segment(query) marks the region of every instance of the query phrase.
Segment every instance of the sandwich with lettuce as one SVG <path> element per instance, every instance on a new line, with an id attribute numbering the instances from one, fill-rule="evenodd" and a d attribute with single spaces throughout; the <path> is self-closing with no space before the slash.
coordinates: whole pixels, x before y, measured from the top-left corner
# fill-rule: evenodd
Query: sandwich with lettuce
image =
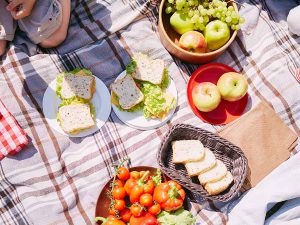
<path id="1" fill-rule="evenodd" d="M 90 128 L 95 125 L 95 111 L 93 106 L 91 100 L 95 91 L 95 78 L 92 74 L 90 70 L 78 68 L 69 72 L 64 72 L 58 75 L 56 82 L 56 93 L 62 100 L 57 112 L 57 120 L 62 129 L 67 133 L 71 134 L 75 134 L 82 131 Z"/>
<path id="2" fill-rule="evenodd" d="M 126 69 L 126 77 L 117 80 L 111 84 L 112 96 L 112 103 L 122 110 L 132 112 L 142 110 L 145 118 L 154 118 L 162 119 L 176 106 L 176 98 L 166 90 L 170 82 L 168 73 L 163 60 L 159 59 L 153 60 L 145 54 L 137 53 L 134 56 Z"/>

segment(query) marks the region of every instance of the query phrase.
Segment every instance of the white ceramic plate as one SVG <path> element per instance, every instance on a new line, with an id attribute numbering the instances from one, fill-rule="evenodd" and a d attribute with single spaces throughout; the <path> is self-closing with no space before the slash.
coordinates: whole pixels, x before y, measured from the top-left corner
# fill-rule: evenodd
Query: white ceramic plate
<path id="1" fill-rule="evenodd" d="M 57 131 L 62 134 L 72 137 L 84 137 L 94 133 L 104 125 L 109 116 L 111 111 L 111 107 L 110 94 L 106 86 L 99 78 L 95 77 L 95 81 L 96 91 L 93 96 L 92 103 L 95 108 L 96 115 L 95 120 L 95 125 L 91 128 L 78 133 L 73 135 L 64 132 L 59 125 L 56 119 L 56 115 L 58 110 L 58 107 L 62 100 L 57 96 L 55 92 L 56 88 L 56 78 L 51 82 L 44 94 L 43 101 L 43 112 L 46 119 L 50 126 Z"/>
<path id="2" fill-rule="evenodd" d="M 157 119 L 146 119 L 144 116 L 142 111 L 132 112 L 121 111 L 120 109 L 113 104 L 112 105 L 113 110 L 119 119 L 127 125 L 136 129 L 143 130 L 149 130 L 154 129 L 160 127 L 165 124 L 165 123 L 171 119 L 175 111 L 176 107 L 173 108 L 169 113 L 163 120 Z M 177 90 L 174 81 L 173 81 L 170 76 L 170 83 L 167 89 L 175 98 L 176 104 L 177 107 Z M 126 75 L 126 71 L 124 71 L 115 79 L 117 80 L 122 78 Z"/>

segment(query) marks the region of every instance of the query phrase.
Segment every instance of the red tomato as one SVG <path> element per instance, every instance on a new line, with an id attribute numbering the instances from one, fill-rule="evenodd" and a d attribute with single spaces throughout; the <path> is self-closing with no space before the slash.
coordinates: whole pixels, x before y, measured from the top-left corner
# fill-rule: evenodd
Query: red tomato
<path id="1" fill-rule="evenodd" d="M 138 217 L 143 215 L 144 211 L 141 205 L 137 204 L 133 204 L 130 208 L 130 210 L 133 216 L 134 216 Z"/>
<path id="2" fill-rule="evenodd" d="M 150 207 L 153 203 L 153 198 L 151 194 L 147 193 L 144 194 L 143 193 L 140 197 L 140 201 L 139 199 L 141 205 L 146 207 Z"/>
<path id="3" fill-rule="evenodd" d="M 130 193 L 130 202 L 132 203 L 139 202 L 140 198 L 140 197 L 144 192 L 144 188 L 140 186 L 136 185 L 137 186 L 134 186 Z"/>
<path id="4" fill-rule="evenodd" d="M 114 216 L 116 214 L 114 209 L 110 208 L 109 210 L 109 214 Z"/>
<path id="5" fill-rule="evenodd" d="M 136 171 L 132 171 L 131 173 L 130 171 L 130 178 L 135 179 L 136 180 L 140 178 L 140 173 Z"/>
<path id="6" fill-rule="evenodd" d="M 123 187 L 124 185 L 122 181 L 120 180 L 116 180 L 114 184 L 114 187 Z"/>
<path id="7" fill-rule="evenodd" d="M 161 212 L 161 208 L 159 204 L 156 204 L 152 205 L 152 206 L 148 208 L 148 212 L 153 215 L 155 216 L 159 214 Z"/>
<path id="8" fill-rule="evenodd" d="M 114 187 L 112 194 L 114 199 L 118 199 L 120 200 L 125 198 L 126 194 L 126 192 L 124 188 L 122 187 L 116 187 L 115 189 Z"/>
<path id="9" fill-rule="evenodd" d="M 124 209 L 120 212 L 120 216 L 123 221 L 125 222 L 129 222 L 132 215 L 131 211 L 129 211 L 131 210 L 126 208 Z"/>
<path id="10" fill-rule="evenodd" d="M 154 190 L 155 186 L 153 180 L 148 180 L 144 186 L 144 192 L 147 193 L 152 194 Z"/>
<path id="11" fill-rule="evenodd" d="M 121 167 L 118 169 L 117 176 L 119 179 L 124 181 L 129 179 L 130 178 L 130 174 L 128 169 L 124 167 Z"/>
<path id="12" fill-rule="evenodd" d="M 115 200 L 114 208 L 119 211 L 123 210 L 124 209 L 125 209 L 126 204 L 124 200 L 117 200 L 119 199 Z"/>

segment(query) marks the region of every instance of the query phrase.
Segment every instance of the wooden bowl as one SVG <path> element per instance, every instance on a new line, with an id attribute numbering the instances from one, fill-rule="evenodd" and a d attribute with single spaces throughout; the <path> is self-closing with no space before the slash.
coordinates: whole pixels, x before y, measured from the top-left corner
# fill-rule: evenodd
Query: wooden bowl
<path id="1" fill-rule="evenodd" d="M 110 187 L 109 186 L 113 179 L 111 178 L 106 184 L 101 191 L 96 204 L 95 215 L 95 217 L 103 217 L 105 218 L 109 216 L 109 210 L 110 200 L 107 193 L 110 189 Z M 129 171 L 150 171 L 150 175 L 155 175 L 158 168 L 151 167 L 147 166 L 137 166 L 139 167 L 135 167 L 129 168 Z M 171 179 L 162 172 L 162 179 L 163 181 L 167 181 Z M 183 205 L 185 209 L 189 209 L 188 208 L 187 198 L 186 198 Z M 96 223 L 99 224 L 101 224 L 101 222 Z"/>
<path id="2" fill-rule="evenodd" d="M 165 13 L 165 2 L 168 0 L 162 0 L 160 5 L 159 12 L 159 16 L 158 29 L 161 41 L 165 48 L 173 55 L 181 60 L 192 63 L 206 63 L 211 61 L 215 59 L 221 55 L 229 46 L 233 41 L 237 35 L 237 31 L 231 31 L 231 36 L 227 43 L 217 50 L 205 53 L 195 53 L 187 51 L 179 47 L 178 44 L 181 35 L 174 31 L 170 23 L 170 19 L 171 15 Z M 233 6 L 238 13 L 237 5 L 232 1 L 228 4 Z"/>

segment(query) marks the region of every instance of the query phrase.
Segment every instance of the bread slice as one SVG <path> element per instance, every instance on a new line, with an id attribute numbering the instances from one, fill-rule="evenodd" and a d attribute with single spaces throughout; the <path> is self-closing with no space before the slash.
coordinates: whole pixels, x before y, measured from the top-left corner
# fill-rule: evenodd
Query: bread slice
<path id="1" fill-rule="evenodd" d="M 91 113 L 90 104 L 79 103 L 77 104 L 73 104 L 61 106 L 58 111 L 58 116 L 61 127 L 66 133 L 69 133 L 74 134 L 79 132 L 80 131 L 93 127 L 95 123 L 92 117 Z"/>
<path id="2" fill-rule="evenodd" d="M 198 140 L 181 140 L 177 141 L 173 141 L 172 143 L 173 155 L 173 162 L 176 163 L 185 163 L 190 162 L 197 161 L 201 160 L 204 156 L 204 148 L 202 143 Z"/>
<path id="3" fill-rule="evenodd" d="M 205 185 L 205 188 L 210 195 L 216 195 L 222 192 L 227 189 L 232 182 L 233 182 L 233 178 L 232 174 L 228 171 L 224 177 L 222 179 L 215 182 L 210 182 Z"/>
<path id="4" fill-rule="evenodd" d="M 78 75 L 70 73 L 66 73 L 63 77 L 63 80 L 61 86 L 60 95 L 62 99 L 66 99 L 76 97 L 74 96 L 79 97 L 88 100 L 92 99 L 93 95 L 95 91 L 95 78 L 94 76 L 86 75 Z"/>
<path id="5" fill-rule="evenodd" d="M 221 179 L 226 176 L 227 170 L 227 169 L 225 165 L 222 161 L 218 160 L 216 160 L 216 164 L 214 167 L 207 171 L 198 175 L 198 178 L 201 184 L 204 185 L 209 182 L 213 182 L 217 181 Z"/>
<path id="6" fill-rule="evenodd" d="M 132 76 L 136 79 L 149 82 L 157 85 L 161 84 L 163 77 L 164 73 L 165 65 L 164 61 L 160 59 L 153 60 L 146 55 L 145 55 L 141 53 L 137 53 L 133 57 L 136 63 L 136 67 L 132 75 Z"/>
<path id="7" fill-rule="evenodd" d="M 199 161 L 193 162 L 189 162 L 185 164 L 185 166 L 187 170 L 189 176 L 195 176 L 207 171 L 214 167 L 216 163 L 216 159 L 213 153 L 209 149 L 205 148 L 205 155 L 203 159 Z"/>
<path id="8" fill-rule="evenodd" d="M 111 84 L 111 88 L 112 90 L 117 96 L 119 100 L 119 105 L 124 109 L 129 109 L 141 102 L 144 98 L 143 94 L 137 86 L 132 77 L 128 75 L 127 74 L 124 78 L 117 80 L 113 83 Z"/>

